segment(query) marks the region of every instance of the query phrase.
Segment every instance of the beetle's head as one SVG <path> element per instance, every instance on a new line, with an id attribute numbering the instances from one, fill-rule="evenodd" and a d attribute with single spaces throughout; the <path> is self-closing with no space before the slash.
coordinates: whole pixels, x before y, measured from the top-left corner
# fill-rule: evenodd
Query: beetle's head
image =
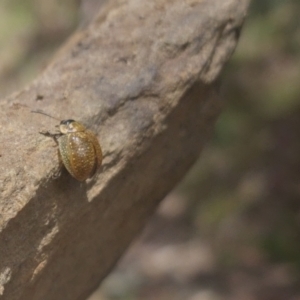
<path id="1" fill-rule="evenodd" d="M 76 121 L 71 119 L 67 119 L 69 120 L 63 120 L 60 122 L 59 129 L 62 134 L 65 134 L 74 132 L 78 132 L 85 131 L 86 129 L 83 125 Z"/>

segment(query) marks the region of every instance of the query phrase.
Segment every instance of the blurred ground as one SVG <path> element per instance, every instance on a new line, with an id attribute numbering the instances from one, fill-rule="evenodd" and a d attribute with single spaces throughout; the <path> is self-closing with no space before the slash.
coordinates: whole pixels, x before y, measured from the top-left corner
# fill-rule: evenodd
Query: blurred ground
<path id="1" fill-rule="evenodd" d="M 134 243 L 115 269 L 89 300 L 169 300 L 217 300 L 221 299 L 230 300 L 300 300 L 300 144 L 299 140 L 300 132 L 300 2 L 296 0 L 254 0 L 236 52 L 222 75 L 225 109 L 217 124 L 214 138 L 202 153 L 201 158 L 179 186 L 163 202 L 138 241 Z M 2 0 L 0 6 L 0 98 L 20 88 L 40 72 L 47 63 L 53 52 L 79 24 L 79 2 L 74 0 L 57 1 L 37 0 Z M 90 0 L 82 6 L 85 20 L 101 1 Z"/>

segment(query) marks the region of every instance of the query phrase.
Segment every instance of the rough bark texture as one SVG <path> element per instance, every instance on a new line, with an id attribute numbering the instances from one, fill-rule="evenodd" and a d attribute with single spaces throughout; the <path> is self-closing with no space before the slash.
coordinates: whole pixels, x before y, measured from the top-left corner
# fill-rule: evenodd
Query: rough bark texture
<path id="1" fill-rule="evenodd" d="M 248 0 L 149 0 L 108 1 L 90 25 L 74 35 L 56 56 L 50 66 L 28 88 L 1 101 L 0 122 L 0 299 L 44 299 L 85 299 L 104 277 L 140 230 L 159 202 L 182 177 L 197 158 L 202 147 L 209 136 L 221 106 L 214 83 L 221 69 L 234 50 L 247 8 Z M 31 109 L 41 109 L 61 119 L 72 118 L 81 122 L 98 134 L 104 151 L 103 169 L 89 182 L 79 183 L 65 172 L 57 179 L 52 178 L 58 167 L 57 150 L 53 141 L 39 134 L 40 130 L 53 130 L 57 122 L 44 116 L 29 113 Z"/>

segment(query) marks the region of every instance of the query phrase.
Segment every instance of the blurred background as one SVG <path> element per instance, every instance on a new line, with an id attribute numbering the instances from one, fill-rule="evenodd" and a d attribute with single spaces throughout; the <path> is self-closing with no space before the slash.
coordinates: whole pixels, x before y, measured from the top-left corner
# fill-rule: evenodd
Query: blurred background
<path id="1" fill-rule="evenodd" d="M 300 300 L 300 141 L 300 41 L 300 0 L 254 0 L 235 53 L 221 75 L 223 84 L 222 92 L 226 107 L 218 120 L 213 138 L 204 150 L 199 160 L 179 185 L 161 204 L 157 212 L 139 238 L 132 245 L 114 270 L 89 300 L 178 300 L 283 300 Z M 99 0 L 51 0 L 0 0 L 0 99 L 24 86 L 42 71 L 55 51 L 78 26 L 84 26 L 103 1 Z"/>

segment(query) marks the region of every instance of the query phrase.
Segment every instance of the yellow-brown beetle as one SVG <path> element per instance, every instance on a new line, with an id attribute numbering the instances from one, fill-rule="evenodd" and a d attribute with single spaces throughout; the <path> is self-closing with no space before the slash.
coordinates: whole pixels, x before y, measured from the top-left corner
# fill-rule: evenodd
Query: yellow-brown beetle
<path id="1" fill-rule="evenodd" d="M 99 143 L 94 133 L 86 129 L 82 124 L 71 119 L 60 121 L 59 128 L 59 133 L 41 132 L 40 133 L 46 136 L 53 138 L 58 145 L 59 151 L 59 159 L 73 177 L 79 181 L 84 181 L 93 176 L 101 165 L 102 161 L 102 151 Z M 31 112 L 42 114 L 57 120 L 59 120 L 39 110 Z"/>

